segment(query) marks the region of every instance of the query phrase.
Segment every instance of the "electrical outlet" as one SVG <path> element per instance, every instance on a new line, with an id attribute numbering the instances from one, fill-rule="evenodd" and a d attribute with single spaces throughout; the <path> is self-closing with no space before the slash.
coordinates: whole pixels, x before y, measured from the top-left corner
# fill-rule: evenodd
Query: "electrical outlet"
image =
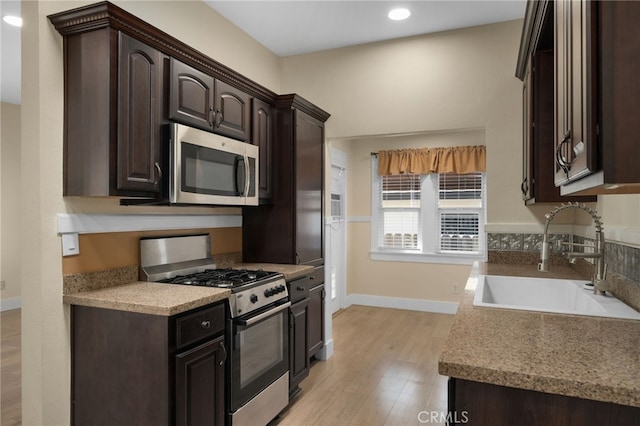
<path id="1" fill-rule="evenodd" d="M 3 281 L 0 281 L 0 290 L 4 290 L 6 288 L 6 284 L 5 280 L 1 280 Z"/>
<path id="2" fill-rule="evenodd" d="M 459 288 L 459 284 L 454 282 L 453 287 L 452 293 L 457 294 L 458 294 L 460 290 Z"/>

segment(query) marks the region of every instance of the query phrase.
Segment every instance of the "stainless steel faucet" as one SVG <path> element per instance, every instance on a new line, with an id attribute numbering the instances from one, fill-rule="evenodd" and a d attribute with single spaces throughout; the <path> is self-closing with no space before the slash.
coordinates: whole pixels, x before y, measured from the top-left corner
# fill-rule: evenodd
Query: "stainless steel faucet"
<path id="1" fill-rule="evenodd" d="M 567 256 L 571 263 L 575 263 L 577 258 L 592 258 L 596 260 L 595 273 L 592 279 L 592 283 L 594 287 L 594 294 L 605 295 L 610 289 L 608 282 L 606 280 L 607 266 L 604 260 L 604 252 L 605 242 L 601 218 L 597 216 L 597 212 L 584 204 L 580 204 L 576 202 L 575 204 L 569 203 L 558 206 L 551 211 L 545 214 L 546 222 L 541 250 L 540 262 L 538 265 L 538 271 L 549 271 L 549 263 L 550 249 L 548 231 L 550 223 L 558 212 L 570 208 L 575 208 L 583 210 L 590 214 L 594 221 L 596 234 L 595 249 L 594 253 L 587 253 L 570 251 L 562 253 Z M 564 241 L 558 241 L 558 246 L 583 247 L 593 247 L 586 244 L 582 244 Z"/>

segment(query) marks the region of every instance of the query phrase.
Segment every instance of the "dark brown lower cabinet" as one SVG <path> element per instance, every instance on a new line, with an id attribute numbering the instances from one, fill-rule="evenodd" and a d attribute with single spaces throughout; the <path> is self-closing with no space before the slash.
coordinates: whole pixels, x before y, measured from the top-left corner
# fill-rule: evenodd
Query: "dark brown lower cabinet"
<path id="1" fill-rule="evenodd" d="M 180 426 L 195 425 L 224 425 L 224 410 L 218 406 L 218 401 L 224 401 L 224 365 L 226 354 L 224 346 L 224 337 L 222 336 L 176 356 L 176 425 Z"/>
<path id="2" fill-rule="evenodd" d="M 309 294 L 308 319 L 307 326 L 307 358 L 312 358 L 323 347 L 324 299 L 325 295 L 324 282 L 310 289 Z"/>
<path id="3" fill-rule="evenodd" d="M 449 378 L 449 410 L 450 424 L 505 426 L 521 425 L 534 426 L 579 426 L 592 425 L 605 426 L 640 425 L 640 408 L 553 394 L 458 379 Z"/>
<path id="4" fill-rule="evenodd" d="M 71 417 L 73 425 L 210 425 L 224 425 L 224 374 L 226 351 L 224 344 L 225 303 L 217 303 L 174 316 L 154 315 L 73 305 L 71 311 Z"/>
<path id="5" fill-rule="evenodd" d="M 324 266 L 314 268 L 310 275 L 287 282 L 288 290 L 291 303 L 290 312 L 290 397 L 294 396 L 300 391 L 299 383 L 309 375 L 310 359 L 323 347 L 324 331 L 323 325 L 324 321 Z"/>
<path id="6" fill-rule="evenodd" d="M 309 375 L 309 358 L 307 355 L 307 318 L 308 320 L 307 310 L 309 306 L 309 299 L 306 298 L 291 305 L 290 312 L 290 376 L 289 380 L 290 392 L 290 396 L 293 396 L 299 392 L 299 383 Z"/>

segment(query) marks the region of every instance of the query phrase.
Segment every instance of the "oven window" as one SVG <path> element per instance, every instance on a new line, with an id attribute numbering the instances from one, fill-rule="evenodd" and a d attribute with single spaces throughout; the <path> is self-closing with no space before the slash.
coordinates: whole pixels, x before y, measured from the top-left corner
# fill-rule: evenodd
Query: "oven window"
<path id="1" fill-rule="evenodd" d="M 250 383 L 270 370 L 283 362 L 285 356 L 284 351 L 287 346 L 283 344 L 283 315 L 278 315 L 254 325 L 242 331 L 239 336 L 240 342 L 240 388 L 244 388 Z"/>

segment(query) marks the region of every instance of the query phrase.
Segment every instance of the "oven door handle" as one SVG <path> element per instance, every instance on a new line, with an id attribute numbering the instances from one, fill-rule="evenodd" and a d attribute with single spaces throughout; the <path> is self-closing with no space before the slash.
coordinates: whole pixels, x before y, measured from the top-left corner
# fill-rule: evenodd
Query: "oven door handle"
<path id="1" fill-rule="evenodd" d="M 266 318 L 286 309 L 291 306 L 291 302 L 289 301 L 285 303 L 258 315 L 257 315 L 246 320 L 237 320 L 237 325 L 245 327 L 250 326 Z"/>

